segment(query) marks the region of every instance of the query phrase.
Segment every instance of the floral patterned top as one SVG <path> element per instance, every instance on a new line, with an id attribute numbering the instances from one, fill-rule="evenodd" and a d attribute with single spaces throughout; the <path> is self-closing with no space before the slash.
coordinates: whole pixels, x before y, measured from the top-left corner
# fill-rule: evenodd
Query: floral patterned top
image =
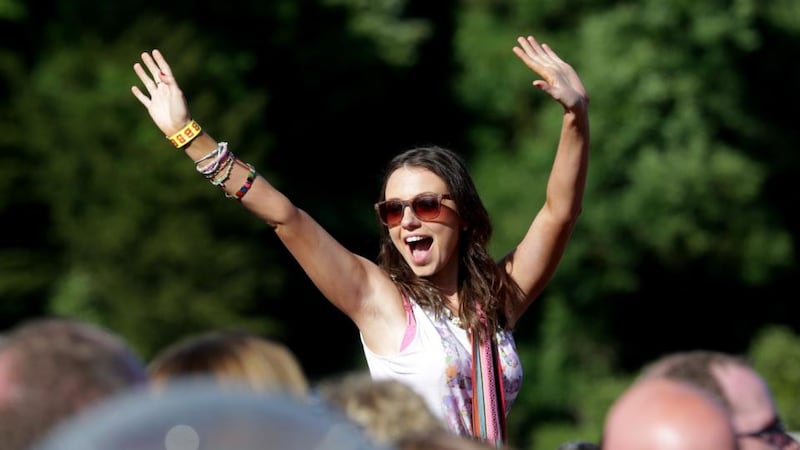
<path id="1" fill-rule="evenodd" d="M 374 379 L 397 379 L 406 383 L 422 396 L 432 411 L 455 433 L 466 436 L 472 436 L 472 349 L 468 333 L 446 317 L 437 317 L 430 311 L 424 310 L 412 300 L 408 303 L 409 325 L 402 349 L 395 355 L 377 355 L 362 342 L 369 370 Z M 507 415 L 520 389 L 523 373 L 513 336 L 509 330 L 499 330 L 496 335 L 503 374 L 503 385 L 505 393 L 505 411 Z"/>

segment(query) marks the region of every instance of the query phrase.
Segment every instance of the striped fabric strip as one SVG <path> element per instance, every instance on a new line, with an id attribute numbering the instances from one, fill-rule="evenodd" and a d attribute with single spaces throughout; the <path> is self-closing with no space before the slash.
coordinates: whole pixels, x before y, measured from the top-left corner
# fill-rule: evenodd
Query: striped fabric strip
<path id="1" fill-rule="evenodd" d="M 503 448 L 506 439 L 504 397 L 502 386 L 501 368 L 495 339 L 491 338 L 482 344 L 471 332 L 473 351 L 473 436 L 498 448 Z"/>

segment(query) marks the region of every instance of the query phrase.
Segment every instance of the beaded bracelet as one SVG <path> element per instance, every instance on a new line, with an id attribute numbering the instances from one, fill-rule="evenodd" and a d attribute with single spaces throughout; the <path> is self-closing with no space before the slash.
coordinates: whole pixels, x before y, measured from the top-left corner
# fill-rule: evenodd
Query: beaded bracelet
<path id="1" fill-rule="evenodd" d="M 179 149 L 187 145 L 198 136 L 202 130 L 201 126 L 196 121 L 192 119 L 180 130 L 171 136 L 166 137 L 175 147 Z"/>
<path id="2" fill-rule="evenodd" d="M 224 164 L 220 169 L 210 176 L 208 177 L 212 185 L 218 186 L 224 189 L 225 187 L 225 182 L 229 179 L 232 172 L 233 168 L 236 164 L 235 158 L 231 157 Z"/>
<path id="3" fill-rule="evenodd" d="M 254 166 L 248 163 L 246 164 L 249 169 L 249 172 L 245 181 L 238 191 L 233 195 L 225 193 L 225 197 L 233 199 L 237 201 L 241 201 L 244 196 L 250 189 L 257 175 L 256 170 Z"/>

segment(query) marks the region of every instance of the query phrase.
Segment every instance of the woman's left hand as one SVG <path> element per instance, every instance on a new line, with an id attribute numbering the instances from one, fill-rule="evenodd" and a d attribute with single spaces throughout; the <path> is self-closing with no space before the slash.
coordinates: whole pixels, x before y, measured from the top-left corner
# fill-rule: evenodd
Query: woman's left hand
<path id="1" fill-rule="evenodd" d="M 565 62 L 546 44 L 541 44 L 532 36 L 517 38 L 519 46 L 513 47 L 513 52 L 531 69 L 541 76 L 542 80 L 535 80 L 532 84 L 545 92 L 560 103 L 568 111 L 585 108 L 589 101 L 589 97 L 579 77 L 571 65 Z"/>

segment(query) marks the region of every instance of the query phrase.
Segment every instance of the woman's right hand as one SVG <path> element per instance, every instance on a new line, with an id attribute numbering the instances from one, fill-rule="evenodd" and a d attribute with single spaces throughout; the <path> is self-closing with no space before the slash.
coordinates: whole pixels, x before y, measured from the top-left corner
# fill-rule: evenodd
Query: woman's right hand
<path id="1" fill-rule="evenodd" d="M 155 49 L 150 53 L 144 52 L 140 55 L 143 63 L 135 63 L 133 67 L 135 72 L 142 82 L 147 93 L 143 92 L 138 86 L 132 86 L 131 90 L 133 94 L 142 104 L 146 109 L 154 122 L 166 136 L 171 136 L 182 129 L 191 119 L 183 93 L 173 75 L 169 65 L 159 50 Z"/>

